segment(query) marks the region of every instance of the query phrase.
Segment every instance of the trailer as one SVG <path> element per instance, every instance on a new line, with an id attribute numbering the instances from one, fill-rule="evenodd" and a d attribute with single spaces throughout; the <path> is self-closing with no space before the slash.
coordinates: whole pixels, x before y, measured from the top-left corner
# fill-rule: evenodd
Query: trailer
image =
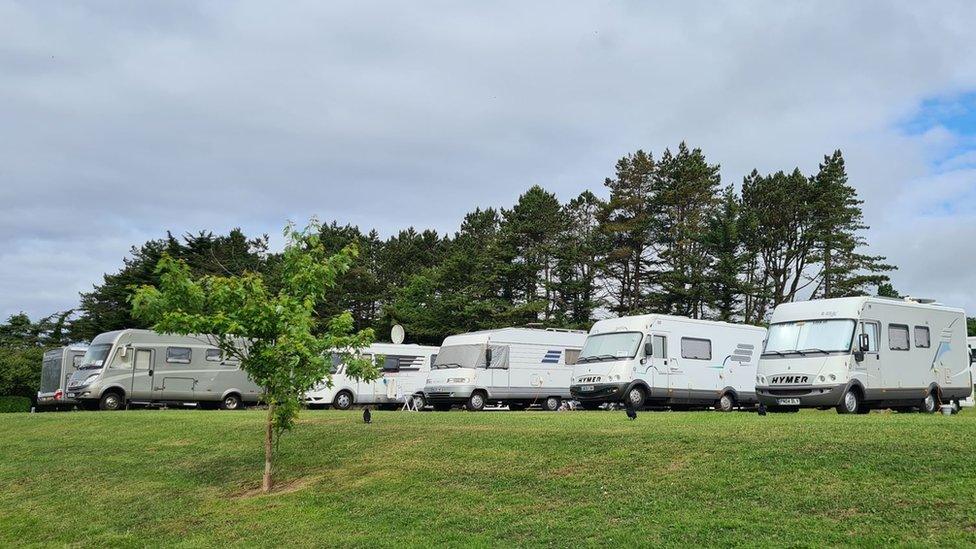
<path id="1" fill-rule="evenodd" d="M 87 345 L 75 344 L 50 350 L 44 353 L 42 360 L 41 376 L 39 389 L 37 395 L 37 403 L 39 407 L 53 408 L 71 406 L 78 402 L 74 399 L 68 398 L 66 393 L 68 380 L 81 363 L 87 349 Z"/>
<path id="2" fill-rule="evenodd" d="M 522 410 L 533 405 L 540 405 L 547 410 L 558 410 L 563 400 L 571 397 L 569 387 L 573 368 L 587 335 L 584 331 L 510 327 L 449 336 L 443 342 L 423 391 L 426 401 L 434 406 L 435 410 L 447 410 L 456 405 L 462 405 L 472 411 L 480 411 L 490 404 L 506 405 L 513 410 Z"/>
<path id="3" fill-rule="evenodd" d="M 373 361 L 383 376 L 374 381 L 360 381 L 346 375 L 346 370 L 339 354 L 332 354 L 331 387 L 325 379 L 311 391 L 307 392 L 304 399 L 308 407 L 331 407 L 342 410 L 361 404 L 373 404 L 383 406 L 392 406 L 404 404 L 410 398 L 412 408 L 421 409 L 426 405 L 422 392 L 433 362 L 438 352 L 438 347 L 409 344 L 375 343 L 358 352 L 361 357 Z"/>
<path id="4" fill-rule="evenodd" d="M 936 411 L 941 403 L 959 403 L 973 393 L 973 382 L 966 340 L 966 317 L 962 310 L 915 298 L 850 297 L 781 304 L 773 311 L 767 343 L 760 360 L 757 382 L 757 392 L 762 403 L 773 409 L 794 409 L 802 407 L 836 408 L 839 413 L 866 413 L 873 408 L 917 409 L 929 413 Z"/>
<path id="5" fill-rule="evenodd" d="M 649 314 L 602 320 L 593 325 L 573 372 L 571 393 L 586 409 L 594 409 L 605 403 L 628 403 L 638 409 L 648 406 L 663 407 L 679 410 L 695 407 L 713 407 L 725 411 L 755 405 L 757 401 L 754 389 L 757 365 L 766 330 L 755 326 L 694 319 L 672 315 Z"/>
<path id="6" fill-rule="evenodd" d="M 234 409 L 259 402 L 263 392 L 240 367 L 236 359 L 224 356 L 211 335 L 168 335 L 146 330 L 127 329 L 100 334 L 91 343 L 68 384 L 67 395 L 91 409 L 118 410 L 130 404 L 159 405 L 196 405 Z"/>

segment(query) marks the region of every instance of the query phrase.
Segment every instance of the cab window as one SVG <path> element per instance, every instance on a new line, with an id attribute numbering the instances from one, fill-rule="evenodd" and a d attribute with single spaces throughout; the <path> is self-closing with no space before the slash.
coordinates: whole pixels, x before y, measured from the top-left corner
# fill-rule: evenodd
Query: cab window
<path id="1" fill-rule="evenodd" d="M 880 328 L 879 324 L 875 322 L 861 322 L 861 333 L 866 334 L 868 339 L 869 345 L 868 352 L 874 353 L 878 352 L 878 344 Z"/>
<path id="2" fill-rule="evenodd" d="M 667 340 L 666 336 L 658 335 L 654 335 L 652 338 L 652 352 L 653 350 L 652 358 L 667 358 Z"/>

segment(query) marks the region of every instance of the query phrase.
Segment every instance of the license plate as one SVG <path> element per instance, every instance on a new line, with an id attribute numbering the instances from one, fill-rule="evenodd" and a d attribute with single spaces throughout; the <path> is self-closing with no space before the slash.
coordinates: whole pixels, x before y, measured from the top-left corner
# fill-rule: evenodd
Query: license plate
<path id="1" fill-rule="evenodd" d="M 781 399 L 777 399 L 777 405 L 800 405 L 800 398 L 783 398 Z"/>
<path id="2" fill-rule="evenodd" d="M 66 395 L 70 398 L 74 398 L 76 395 L 76 393 L 69 393 Z"/>
<path id="3" fill-rule="evenodd" d="M 595 390 L 595 387 L 592 385 L 585 385 L 580 387 L 580 391 L 583 392 L 591 392 Z"/>

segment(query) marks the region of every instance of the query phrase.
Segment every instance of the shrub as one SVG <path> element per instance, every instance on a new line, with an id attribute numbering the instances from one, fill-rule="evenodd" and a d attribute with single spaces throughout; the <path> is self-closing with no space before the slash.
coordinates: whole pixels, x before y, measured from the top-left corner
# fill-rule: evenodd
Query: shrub
<path id="1" fill-rule="evenodd" d="M 29 412 L 31 407 L 31 401 L 29 398 L 21 396 L 0 396 L 0 413 L 14 413 Z"/>

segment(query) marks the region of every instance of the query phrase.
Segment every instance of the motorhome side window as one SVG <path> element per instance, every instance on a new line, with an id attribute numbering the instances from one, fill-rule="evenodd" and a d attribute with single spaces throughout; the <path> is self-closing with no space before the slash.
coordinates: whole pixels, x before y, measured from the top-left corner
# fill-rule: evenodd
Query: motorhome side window
<path id="1" fill-rule="evenodd" d="M 665 336 L 659 335 L 654 335 L 652 339 L 653 353 L 652 358 L 667 358 L 667 340 Z"/>
<path id="2" fill-rule="evenodd" d="M 580 355 L 581 351 L 580 349 L 565 349 L 565 365 L 575 365 Z"/>
<path id="3" fill-rule="evenodd" d="M 920 326 L 914 326 L 914 336 L 915 344 L 916 348 L 930 348 L 930 332 L 928 327 Z"/>
<path id="4" fill-rule="evenodd" d="M 906 351 L 910 349 L 909 338 L 909 329 L 907 325 L 889 324 L 888 329 L 889 349 L 891 350 Z"/>
<path id="5" fill-rule="evenodd" d="M 683 359 L 706 360 L 710 360 L 712 355 L 711 348 L 711 341 L 706 339 L 688 338 L 681 338 L 680 344 L 681 348 L 681 355 Z"/>
<path id="6" fill-rule="evenodd" d="M 186 364 L 190 363 L 192 352 L 190 348 L 182 347 L 168 347 L 166 354 L 166 363 L 177 363 Z"/>
<path id="7" fill-rule="evenodd" d="M 206 354 L 205 359 L 211 362 L 220 362 L 222 353 L 220 349 L 211 348 L 206 350 Z"/>

